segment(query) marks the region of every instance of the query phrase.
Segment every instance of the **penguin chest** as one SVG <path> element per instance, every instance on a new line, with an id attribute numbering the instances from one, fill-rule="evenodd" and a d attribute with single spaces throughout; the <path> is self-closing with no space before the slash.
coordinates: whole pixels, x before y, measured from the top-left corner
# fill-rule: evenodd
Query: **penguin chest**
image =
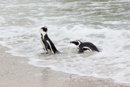
<path id="1" fill-rule="evenodd" d="M 43 38 L 40 38 L 41 46 L 42 44 L 44 51 L 45 49 L 45 44 L 43 40 Z"/>

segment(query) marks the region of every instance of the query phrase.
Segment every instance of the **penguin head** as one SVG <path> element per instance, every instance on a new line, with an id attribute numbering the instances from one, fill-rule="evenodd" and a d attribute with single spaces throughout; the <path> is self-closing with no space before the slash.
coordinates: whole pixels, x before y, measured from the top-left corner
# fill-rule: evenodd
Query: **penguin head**
<path id="1" fill-rule="evenodd" d="M 48 32 L 46 31 L 48 30 L 46 26 L 45 26 L 41 28 L 44 32 Z"/>
<path id="2" fill-rule="evenodd" d="M 82 43 L 81 42 L 80 40 L 75 40 L 77 41 L 73 41 L 69 42 L 72 43 L 76 45 L 77 46 L 78 46 Z"/>

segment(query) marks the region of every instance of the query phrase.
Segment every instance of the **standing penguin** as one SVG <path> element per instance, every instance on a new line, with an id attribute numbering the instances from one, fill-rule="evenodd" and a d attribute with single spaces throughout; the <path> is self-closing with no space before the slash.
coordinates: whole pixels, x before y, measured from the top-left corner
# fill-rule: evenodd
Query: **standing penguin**
<path id="1" fill-rule="evenodd" d="M 90 42 L 82 42 L 79 40 L 75 40 L 77 41 L 73 41 L 69 42 L 75 44 L 78 48 L 79 49 L 78 53 L 83 53 L 83 52 L 88 50 L 91 51 L 95 51 L 99 52 L 98 48 L 92 43 Z"/>
<path id="2" fill-rule="evenodd" d="M 45 26 L 40 29 L 42 29 L 41 36 L 40 40 L 44 50 L 46 50 L 47 53 L 45 54 L 49 53 L 56 54 L 56 53 L 60 53 L 56 48 L 52 41 L 50 39 L 47 34 L 47 30 L 48 30 L 46 26 Z"/>

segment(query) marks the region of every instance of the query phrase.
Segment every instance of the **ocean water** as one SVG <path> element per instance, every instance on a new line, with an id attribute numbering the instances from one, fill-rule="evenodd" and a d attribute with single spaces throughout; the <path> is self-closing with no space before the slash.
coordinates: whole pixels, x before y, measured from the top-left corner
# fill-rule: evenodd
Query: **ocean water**
<path id="1" fill-rule="evenodd" d="M 1 0 L 0 3 L 0 43 L 4 46 L 8 47 L 12 50 L 8 51 L 8 52 L 15 56 L 19 56 L 26 57 L 30 58 L 29 64 L 39 67 L 48 67 L 54 70 L 68 73 L 77 74 L 83 76 L 92 76 L 100 78 L 110 78 L 117 82 L 122 83 L 126 83 L 130 84 L 130 0 L 5 0 Z M 42 49 L 42 45 L 40 43 L 40 28 L 44 26 L 48 26 L 48 34 L 51 39 L 57 48 L 61 53 L 60 55 L 46 55 L 42 53 L 46 52 Z M 91 42 L 99 48 L 101 52 L 89 52 L 82 54 L 77 54 L 78 48 L 69 42 L 74 40 L 80 40 L 84 42 Z"/>

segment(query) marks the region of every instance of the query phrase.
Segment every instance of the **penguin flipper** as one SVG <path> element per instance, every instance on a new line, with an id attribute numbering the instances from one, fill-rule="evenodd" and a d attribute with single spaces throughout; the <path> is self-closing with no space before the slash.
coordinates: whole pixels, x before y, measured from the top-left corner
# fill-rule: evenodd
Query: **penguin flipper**
<path id="1" fill-rule="evenodd" d="M 46 40 L 45 39 L 45 43 L 44 41 L 46 51 L 48 51 L 48 44 Z"/>
<path id="2" fill-rule="evenodd" d="M 84 52 L 83 49 L 80 48 L 78 52 L 79 54 Z"/>

